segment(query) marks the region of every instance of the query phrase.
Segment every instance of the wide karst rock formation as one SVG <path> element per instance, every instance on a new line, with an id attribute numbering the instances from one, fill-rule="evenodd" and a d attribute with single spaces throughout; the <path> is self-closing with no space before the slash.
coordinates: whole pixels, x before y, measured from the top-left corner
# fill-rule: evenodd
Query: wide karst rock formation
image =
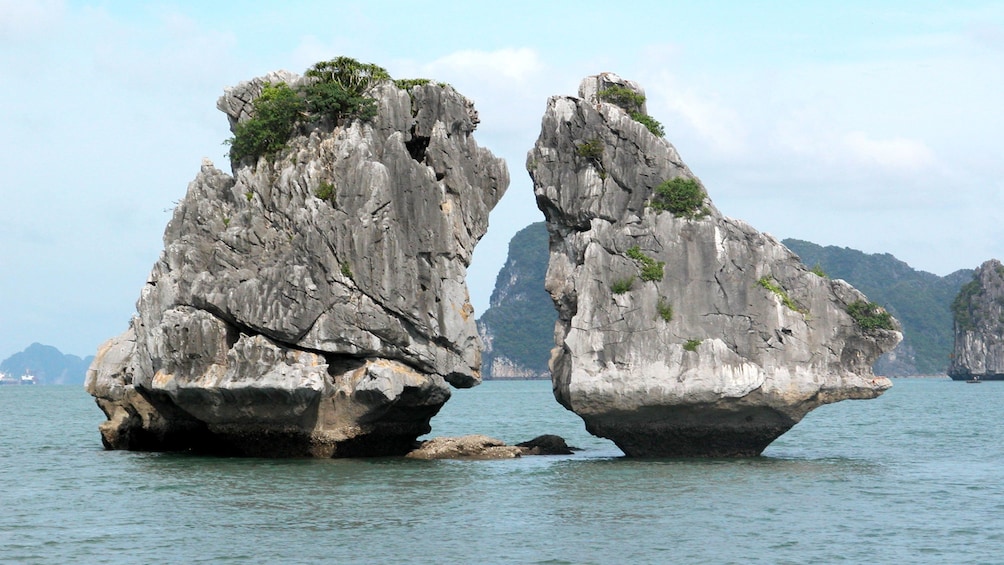
<path id="1" fill-rule="evenodd" d="M 89 371 L 86 386 L 108 418 L 99 428 L 107 448 L 146 450 L 192 450 L 243 455 L 316 457 L 405 454 L 455 388 L 480 383 L 480 344 L 464 277 L 475 245 L 487 229 L 489 212 L 507 189 L 509 178 L 504 162 L 476 144 L 472 135 L 479 121 L 472 103 L 451 87 L 422 80 L 392 81 L 381 68 L 340 59 L 317 66 L 304 77 L 282 71 L 229 88 L 218 103 L 234 130 L 232 176 L 205 162 L 164 232 L 164 250 L 142 290 L 129 330 L 102 346 Z"/>
<path id="2" fill-rule="evenodd" d="M 701 184 L 662 135 L 662 126 L 646 114 L 643 90 L 636 84 L 609 73 L 583 79 L 577 96 L 554 96 L 548 101 L 539 138 L 526 159 L 538 202 L 548 222 L 550 255 L 546 284 L 557 308 L 556 346 L 550 360 L 555 396 L 562 405 L 582 417 L 590 433 L 611 439 L 629 456 L 756 456 L 815 407 L 840 400 L 874 398 L 892 385 L 888 379 L 874 377 L 871 367 L 877 357 L 895 346 L 902 337 L 893 318 L 845 282 L 814 274 L 778 241 L 740 221 L 725 217 L 711 204 Z"/>
<path id="3" fill-rule="evenodd" d="M 995 258 L 983 263 L 974 273 L 971 281 L 963 285 L 952 304 L 954 319 L 954 349 L 948 373 L 953 380 L 968 380 L 974 378 L 985 380 L 1004 380 L 1004 265 Z"/>

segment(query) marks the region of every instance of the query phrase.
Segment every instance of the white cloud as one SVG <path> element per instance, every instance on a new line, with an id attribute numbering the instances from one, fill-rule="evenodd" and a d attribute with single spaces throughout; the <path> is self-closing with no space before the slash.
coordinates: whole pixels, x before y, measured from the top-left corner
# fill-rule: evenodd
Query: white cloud
<path id="1" fill-rule="evenodd" d="M 64 3 L 59 0 L 0 0 L 0 42 L 16 39 L 27 38 L 53 28 L 62 20 L 65 10 Z"/>
<path id="2" fill-rule="evenodd" d="M 875 165 L 887 170 L 899 172 L 912 172 L 931 167 L 935 161 L 934 153 L 924 142 L 914 139 L 899 137 L 884 139 L 876 139 L 861 131 L 853 131 L 844 135 L 842 139 L 844 146 L 856 160 L 862 163 Z"/>
<path id="3" fill-rule="evenodd" d="M 713 152 L 722 155 L 735 156 L 744 153 L 747 148 L 747 126 L 737 110 L 715 93 L 700 87 L 685 86 L 673 75 L 667 72 L 663 72 L 658 75 L 644 81 L 649 83 L 646 92 L 649 113 L 666 124 L 668 134 L 671 138 L 680 135 L 671 128 L 673 122 L 682 123 L 691 128 L 698 138 Z"/>
<path id="4" fill-rule="evenodd" d="M 458 51 L 437 59 L 424 67 L 431 74 L 451 74 L 460 73 L 476 78 L 495 82 L 501 79 L 524 82 L 540 74 L 545 69 L 536 51 L 528 48 L 507 48 L 493 51 L 469 50 Z"/>

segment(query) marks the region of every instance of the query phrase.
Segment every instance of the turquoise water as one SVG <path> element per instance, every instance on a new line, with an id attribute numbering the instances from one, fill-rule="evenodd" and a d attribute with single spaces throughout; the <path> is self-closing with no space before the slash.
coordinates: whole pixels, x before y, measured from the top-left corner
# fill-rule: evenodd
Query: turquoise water
<path id="1" fill-rule="evenodd" d="M 102 451 L 96 427 L 103 417 L 88 395 L 76 387 L 1 387 L 0 401 L 0 561 L 15 563 L 712 563 L 1004 563 L 1004 383 L 967 384 L 945 380 L 904 379 L 878 400 L 841 402 L 818 409 L 754 460 L 629 460 L 607 441 L 588 436 L 579 419 L 553 402 L 548 381 L 490 382 L 471 390 L 457 392 L 434 422 L 434 436 L 484 432 L 511 443 L 554 432 L 585 449 L 573 456 L 531 457 L 508 461 L 314 460 L 217 459 L 177 455 Z"/>

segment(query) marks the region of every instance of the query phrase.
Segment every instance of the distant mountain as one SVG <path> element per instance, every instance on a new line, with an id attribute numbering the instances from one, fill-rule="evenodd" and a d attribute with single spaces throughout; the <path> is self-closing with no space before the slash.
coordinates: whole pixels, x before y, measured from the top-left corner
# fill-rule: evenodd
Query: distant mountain
<path id="1" fill-rule="evenodd" d="M 880 358 L 875 367 L 876 373 L 890 376 L 925 375 L 946 375 L 954 343 L 953 324 L 950 305 L 964 283 L 971 281 L 974 272 L 970 269 L 959 270 L 943 277 L 914 269 L 904 262 L 889 254 L 866 254 L 857 250 L 833 246 L 824 246 L 796 239 L 784 239 L 783 243 L 798 255 L 810 267 L 819 265 L 828 276 L 845 280 L 891 312 L 903 324 L 904 340 L 896 349 Z"/>
<path id="2" fill-rule="evenodd" d="M 0 363 L 0 371 L 18 377 L 26 373 L 36 376 L 38 384 L 83 384 L 87 370 L 94 356 L 83 358 L 70 354 L 63 354 L 57 348 L 37 343 L 33 343 L 23 351 L 15 354 Z"/>
<path id="3" fill-rule="evenodd" d="M 550 351 L 554 344 L 553 332 L 557 314 L 551 299 L 544 286 L 549 254 L 548 236 L 544 222 L 537 222 L 516 233 L 510 243 L 506 262 L 497 277 L 495 288 L 490 299 L 490 306 L 477 322 L 484 345 L 482 369 L 483 377 L 489 379 L 514 378 L 521 379 L 550 377 L 548 366 Z"/>

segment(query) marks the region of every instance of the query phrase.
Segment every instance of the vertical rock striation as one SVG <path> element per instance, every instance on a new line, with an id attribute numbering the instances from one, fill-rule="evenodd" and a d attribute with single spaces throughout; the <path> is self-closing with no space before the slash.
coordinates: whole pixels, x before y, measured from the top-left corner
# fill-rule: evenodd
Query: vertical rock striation
<path id="1" fill-rule="evenodd" d="M 975 377 L 986 380 L 1004 380 L 1004 266 L 996 258 L 985 262 L 974 272 L 973 279 L 962 287 L 952 304 L 954 318 L 955 344 L 948 375 L 955 380 L 965 380 Z"/>
<path id="2" fill-rule="evenodd" d="M 479 120 L 471 102 L 447 85 L 421 84 L 404 89 L 382 79 L 366 93 L 376 100 L 378 112 L 372 120 L 301 128 L 277 155 L 235 164 L 232 177 L 205 161 L 165 230 L 163 251 L 141 293 L 129 330 L 103 345 L 89 371 L 86 386 L 109 419 L 99 427 L 105 447 L 144 450 L 197 449 L 211 452 L 272 456 L 338 456 L 404 454 L 417 437 L 429 431 L 429 420 L 450 396 L 450 386 L 469 387 L 480 383 L 480 344 L 464 277 L 475 245 L 487 229 L 489 213 L 509 185 L 505 163 L 477 145 L 472 135 Z M 254 115 L 254 102 L 266 83 L 302 84 L 308 79 L 283 71 L 229 88 L 217 104 L 234 126 Z"/>
<path id="3" fill-rule="evenodd" d="M 539 138 L 526 160 L 538 203 L 547 220 L 550 237 L 550 262 L 545 282 L 559 313 L 550 363 L 557 401 L 582 417 L 590 433 L 611 439 L 630 456 L 754 456 L 816 406 L 845 399 L 873 398 L 892 385 L 887 379 L 874 377 L 870 367 L 879 355 L 893 348 L 901 338 L 899 331 L 877 327 L 867 319 L 856 320 L 847 312 L 856 304 L 894 329 L 895 322 L 847 283 L 814 275 L 783 244 L 740 221 L 721 216 L 702 191 L 696 204 L 676 213 L 672 195 L 655 194 L 660 184 L 672 178 L 691 179 L 690 187 L 701 186 L 671 144 L 645 124 L 644 94 L 638 85 L 609 73 L 584 79 L 578 97 L 558 96 L 549 99 Z"/>

